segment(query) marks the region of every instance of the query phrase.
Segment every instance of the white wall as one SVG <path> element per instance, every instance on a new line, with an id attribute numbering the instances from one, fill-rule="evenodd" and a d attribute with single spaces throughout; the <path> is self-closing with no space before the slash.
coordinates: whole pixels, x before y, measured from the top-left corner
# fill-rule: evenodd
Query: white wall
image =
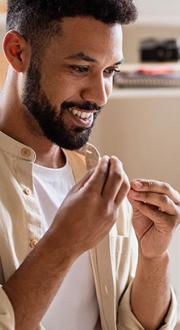
<path id="1" fill-rule="evenodd" d="M 130 179 L 137 178 L 142 178 L 157 179 L 168 182 L 173 186 L 180 191 L 180 152 L 180 141 L 179 137 L 180 127 L 180 89 L 143 89 L 135 90 L 127 89 L 125 90 L 115 90 L 112 97 L 97 121 L 91 140 L 91 142 L 97 146 L 103 156 L 103 154 L 115 155 L 120 158 Z M 172 283 L 178 299 L 178 319 L 180 322 L 180 250 L 179 246 L 180 236 L 180 226 L 173 239 L 170 250 L 171 258 L 171 265 L 170 270 Z"/>
<path id="2" fill-rule="evenodd" d="M 0 51 L 2 51 L 2 45 L 3 39 L 5 32 L 5 24 L 6 18 L 4 17 L 7 17 L 3 14 L 0 14 Z"/>
<path id="3" fill-rule="evenodd" d="M 144 16 L 160 16 L 165 17 L 163 16 L 174 17 L 180 17 L 180 0 L 135 0 L 136 3 L 139 8 L 140 14 Z"/>

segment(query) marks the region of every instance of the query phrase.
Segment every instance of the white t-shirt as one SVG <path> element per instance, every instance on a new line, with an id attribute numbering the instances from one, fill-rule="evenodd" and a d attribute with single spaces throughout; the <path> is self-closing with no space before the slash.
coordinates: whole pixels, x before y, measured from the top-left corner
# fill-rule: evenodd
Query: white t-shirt
<path id="1" fill-rule="evenodd" d="M 44 317 L 43 318 L 42 323 L 47 330 L 89 330 L 100 329 L 97 324 L 99 316 L 99 309 L 97 301 L 93 276 L 91 266 L 89 254 L 87 251 L 75 261 L 65 278 L 58 292 Z M 75 183 L 71 167 L 67 162 L 63 168 L 55 169 L 51 169 L 34 164 L 33 171 L 34 184 L 39 201 L 42 214 L 42 220 L 46 229 L 50 226 L 57 211 L 65 197 Z"/>

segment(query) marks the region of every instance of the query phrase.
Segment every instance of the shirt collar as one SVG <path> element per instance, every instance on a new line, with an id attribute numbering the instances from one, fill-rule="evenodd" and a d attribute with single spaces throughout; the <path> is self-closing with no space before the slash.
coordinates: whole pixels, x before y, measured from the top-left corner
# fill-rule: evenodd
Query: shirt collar
<path id="1" fill-rule="evenodd" d="M 19 142 L 12 138 L 7 135 L 1 131 L 0 132 L 0 150 L 5 151 L 3 152 L 8 153 L 13 156 L 25 160 L 33 162 L 35 162 L 36 158 L 36 154 L 33 149 L 28 146 L 24 145 L 23 143 Z"/>
<path id="2" fill-rule="evenodd" d="M 36 154 L 34 150 L 28 146 L 20 142 L 19 142 L 12 138 L 7 135 L 1 131 L 0 132 L 0 150 L 5 151 L 3 152 L 8 153 L 15 157 L 28 161 L 33 162 L 35 162 L 36 158 Z M 65 154 L 71 154 L 76 153 L 85 157 L 87 167 L 87 171 L 88 170 L 96 166 L 98 162 L 100 157 L 99 153 L 96 148 L 92 145 L 88 143 L 80 149 L 75 151 L 70 151 L 64 150 Z"/>

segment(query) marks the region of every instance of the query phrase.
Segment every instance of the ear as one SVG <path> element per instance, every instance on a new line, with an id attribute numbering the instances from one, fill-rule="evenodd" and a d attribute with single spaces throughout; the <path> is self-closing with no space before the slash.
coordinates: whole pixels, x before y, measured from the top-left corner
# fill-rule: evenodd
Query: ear
<path id="1" fill-rule="evenodd" d="M 16 72 L 25 72 L 27 69 L 29 65 L 31 50 L 29 43 L 25 40 L 23 36 L 21 36 L 18 32 L 14 31 L 9 31 L 5 36 L 3 43 L 3 49 L 6 57 L 8 61 Z"/>

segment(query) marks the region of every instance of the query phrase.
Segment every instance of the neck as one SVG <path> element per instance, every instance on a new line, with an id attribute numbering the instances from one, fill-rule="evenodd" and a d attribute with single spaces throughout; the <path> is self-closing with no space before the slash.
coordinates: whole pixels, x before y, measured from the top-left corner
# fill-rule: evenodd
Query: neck
<path id="1" fill-rule="evenodd" d="M 0 130 L 4 133 L 13 138 L 17 141 L 22 143 L 30 147 L 35 151 L 36 155 L 36 162 L 41 165 L 46 167 L 57 168 L 65 166 L 65 157 L 63 152 L 61 148 L 49 141 L 42 133 L 39 128 L 37 124 L 27 111 L 20 101 L 19 93 L 18 88 L 18 75 L 10 70 L 8 70 L 8 74 L 1 93 L 0 100 L 1 107 L 0 126 Z"/>

